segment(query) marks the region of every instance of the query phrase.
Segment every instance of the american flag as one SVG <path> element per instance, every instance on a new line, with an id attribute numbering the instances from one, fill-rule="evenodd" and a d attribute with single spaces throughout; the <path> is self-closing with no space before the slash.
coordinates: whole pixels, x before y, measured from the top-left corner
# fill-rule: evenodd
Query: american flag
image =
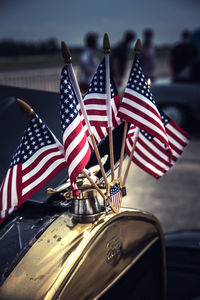
<path id="1" fill-rule="evenodd" d="M 120 208 L 121 204 L 121 198 L 120 183 L 117 183 L 113 185 L 110 189 L 110 203 L 111 207 L 112 207 L 118 212 Z"/>
<path id="2" fill-rule="evenodd" d="M 173 165 L 183 152 L 185 146 L 189 143 L 190 137 L 187 132 L 183 130 L 172 120 L 168 116 L 162 112 L 160 112 L 161 117 L 166 130 L 167 135 L 172 152 L 172 159 L 170 164 L 164 145 L 159 140 L 143 130 L 140 130 L 133 157 L 132 161 L 138 166 L 145 171 L 151 175 L 158 179 L 159 178 L 173 166 Z M 126 151 L 129 156 L 130 154 L 133 143 L 133 136 L 137 126 L 131 125 L 127 136 L 126 143 Z"/>
<path id="3" fill-rule="evenodd" d="M 0 222 L 14 210 L 27 200 L 47 183 L 63 169 L 66 165 L 63 154 L 63 147 L 49 129 L 35 113 L 31 118 L 29 122 L 22 138 L 13 157 L 10 165 L 2 184 L 0 191 Z"/>
<path id="4" fill-rule="evenodd" d="M 90 124 L 98 130 L 99 127 L 103 128 L 108 128 L 107 106 L 106 101 L 107 97 L 106 90 L 106 79 L 105 62 L 105 58 L 104 58 L 94 75 L 89 87 L 88 91 L 85 96 L 83 101 L 85 106 L 88 117 Z M 111 76 L 110 77 L 111 100 L 112 113 L 112 117 L 113 127 L 116 128 L 120 123 L 120 118 L 116 117 L 120 103 L 120 101 L 116 87 L 113 80 Z"/>
<path id="5" fill-rule="evenodd" d="M 91 153 L 89 145 L 85 131 L 82 124 L 78 110 L 77 104 L 77 100 L 67 71 L 67 66 L 63 67 L 61 75 L 60 90 L 60 101 L 61 123 L 63 135 L 63 141 L 65 154 L 65 158 L 67 163 L 68 171 L 71 183 L 72 188 L 75 195 L 77 192 L 75 185 L 77 176 L 80 174 L 87 164 L 90 158 Z"/>
<path id="6" fill-rule="evenodd" d="M 139 62 L 139 57 L 135 56 L 131 70 L 128 82 L 122 101 L 119 111 L 118 115 L 121 119 L 131 123 L 135 125 L 146 132 L 160 140 L 166 147 L 169 157 L 171 157 L 171 150 L 167 136 L 166 131 L 159 112 L 148 85 Z"/>

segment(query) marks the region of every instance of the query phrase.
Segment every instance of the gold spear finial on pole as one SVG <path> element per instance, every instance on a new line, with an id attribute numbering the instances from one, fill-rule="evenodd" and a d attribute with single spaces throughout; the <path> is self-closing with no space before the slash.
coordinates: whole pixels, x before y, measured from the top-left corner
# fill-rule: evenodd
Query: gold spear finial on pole
<path id="1" fill-rule="evenodd" d="M 134 55 L 138 55 L 139 56 L 140 55 L 141 47 L 141 40 L 139 39 L 137 39 L 133 52 Z"/>
<path id="2" fill-rule="evenodd" d="M 20 107 L 23 111 L 24 112 L 29 116 L 31 116 L 29 117 L 33 116 L 34 112 L 34 110 L 24 101 L 18 98 L 17 100 L 16 100 Z"/>
<path id="3" fill-rule="evenodd" d="M 61 49 L 62 55 L 64 59 L 64 62 L 67 63 L 71 63 L 72 61 L 72 57 L 70 51 L 68 47 L 64 41 L 62 41 L 61 44 Z"/>
<path id="4" fill-rule="evenodd" d="M 107 33 L 105 33 L 104 36 L 103 45 L 104 53 L 106 54 L 110 54 L 111 50 L 110 52 L 110 43 L 109 38 Z"/>
<path id="5" fill-rule="evenodd" d="M 121 150 L 120 161 L 118 173 L 118 177 L 120 177 L 122 172 L 122 168 L 124 155 L 125 145 L 126 138 L 128 126 L 128 122 L 126 121 L 124 125 L 124 129 L 122 143 Z M 140 55 L 141 47 L 141 41 L 142 40 L 138 39 L 137 40 L 134 47 L 133 52 L 133 54 L 138 56 Z M 126 172 L 128 176 L 128 171 L 126 171 Z M 123 180 L 125 183 L 126 179 L 125 178 L 125 181 Z"/>

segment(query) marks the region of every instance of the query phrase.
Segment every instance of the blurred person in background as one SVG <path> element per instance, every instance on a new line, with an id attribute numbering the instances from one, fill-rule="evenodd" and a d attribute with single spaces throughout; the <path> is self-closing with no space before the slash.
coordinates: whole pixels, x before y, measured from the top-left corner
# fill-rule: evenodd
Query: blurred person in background
<path id="1" fill-rule="evenodd" d="M 191 78 L 192 82 L 195 82 L 200 83 L 200 28 L 198 28 L 192 33 L 191 38 L 192 42 L 194 43 L 197 49 L 198 53 L 198 57 L 194 63 L 193 64 L 191 68 Z"/>
<path id="2" fill-rule="evenodd" d="M 96 56 L 96 52 L 97 48 L 98 40 L 99 35 L 97 33 L 89 32 L 85 37 L 85 48 L 81 55 L 80 60 L 80 77 L 79 82 L 81 91 L 84 95 L 86 93 L 89 87 L 89 85 L 96 70 L 98 66 L 99 62 L 99 61 Z"/>
<path id="3" fill-rule="evenodd" d="M 118 86 L 122 86 L 121 85 L 123 81 L 127 65 L 128 56 L 130 47 L 132 42 L 135 40 L 136 36 L 135 32 L 131 30 L 126 30 L 128 31 L 124 32 L 122 40 L 115 46 L 111 52 L 111 67 L 113 76 L 115 81 Z"/>
<path id="4" fill-rule="evenodd" d="M 191 40 L 191 32 L 186 29 L 182 31 L 181 36 L 181 41 L 174 46 L 171 51 L 170 58 L 170 64 L 172 73 L 172 77 L 174 81 L 187 81 L 191 80 L 191 68 L 192 66 L 196 61 L 198 57 L 198 53 L 197 48 L 193 42 Z"/>
<path id="5" fill-rule="evenodd" d="M 141 62 L 141 66 L 146 79 L 150 78 L 152 82 L 155 80 L 156 76 L 155 72 L 156 68 L 156 62 L 155 49 L 153 43 L 154 32 L 150 29 L 145 29 L 143 32 L 143 39 L 141 47 L 141 52 L 140 56 Z"/>
<path id="6" fill-rule="evenodd" d="M 191 40 L 195 45 L 197 49 L 198 53 L 198 57 L 200 57 L 200 28 L 198 28 L 194 30 L 191 34 Z"/>

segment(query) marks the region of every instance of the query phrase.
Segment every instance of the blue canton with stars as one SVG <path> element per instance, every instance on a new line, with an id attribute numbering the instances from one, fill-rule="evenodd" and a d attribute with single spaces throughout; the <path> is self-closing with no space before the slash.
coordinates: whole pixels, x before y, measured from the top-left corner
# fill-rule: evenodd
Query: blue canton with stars
<path id="1" fill-rule="evenodd" d="M 67 66 L 64 66 L 62 71 L 61 73 L 60 92 L 60 100 L 61 124 L 63 134 L 64 132 L 68 126 L 72 123 L 77 116 L 78 115 L 77 104 L 77 100 L 74 92 L 68 75 Z"/>
<path id="2" fill-rule="evenodd" d="M 168 123 L 169 123 L 171 119 L 164 113 L 162 111 L 158 111 L 160 112 L 160 114 L 164 127 L 166 127 Z M 145 136 L 143 137 L 147 138 L 150 142 L 154 137 L 143 130 L 140 130 L 140 132 Z"/>
<path id="3" fill-rule="evenodd" d="M 106 70 L 105 63 L 105 57 L 100 64 L 94 75 L 94 76 L 89 86 L 89 88 L 87 94 L 94 93 L 105 94 L 106 92 L 106 84 L 105 86 L 106 80 L 106 75 L 105 68 Z M 110 80 L 111 98 L 113 98 L 118 94 L 117 91 L 116 87 L 112 78 L 112 76 L 110 76 Z"/>
<path id="4" fill-rule="evenodd" d="M 156 106 L 156 104 L 154 100 L 151 92 L 149 88 L 148 87 L 147 81 L 142 71 L 142 69 L 140 65 L 139 58 L 136 56 L 135 56 L 131 70 L 128 82 L 127 87 L 133 90 L 147 98 Z"/>
<path id="5" fill-rule="evenodd" d="M 11 167 L 19 163 L 23 163 L 25 162 L 32 156 L 41 148 L 45 146 L 50 145 L 55 143 L 55 140 L 50 130 L 49 129 L 35 113 L 30 120 L 25 131 L 23 136 L 18 146 L 15 154 L 12 159 L 10 166 Z"/>

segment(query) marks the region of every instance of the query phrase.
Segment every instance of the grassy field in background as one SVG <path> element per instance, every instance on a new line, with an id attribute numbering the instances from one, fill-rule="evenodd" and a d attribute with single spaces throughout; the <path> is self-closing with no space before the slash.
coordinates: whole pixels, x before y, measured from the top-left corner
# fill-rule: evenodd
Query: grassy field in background
<path id="1" fill-rule="evenodd" d="M 47 67 L 61 66 L 63 64 L 63 60 L 61 56 L 62 55 L 55 54 L 57 55 L 42 55 L 26 56 L 12 57 L 8 57 L 0 58 L 0 70 L 3 71 L 19 70 L 28 69 L 46 68 Z"/>
<path id="2" fill-rule="evenodd" d="M 55 54 L 53 55 L 36 55 L 28 56 L 8 57 L 0 57 L 0 70 L 3 71 L 19 70 L 28 69 L 34 69 L 50 67 L 59 67 L 63 65 L 64 61 L 61 54 Z M 72 53 L 73 60 L 73 64 L 79 64 L 80 58 L 80 54 L 75 53 L 75 54 Z"/>
<path id="3" fill-rule="evenodd" d="M 10 71 L 14 70 L 33 69 L 41 68 L 54 67 L 61 67 L 64 62 L 61 53 L 61 52 L 53 55 L 36 55 L 28 56 L 6 57 L 0 57 L 0 71 Z M 167 48 L 163 48 L 161 49 L 157 49 L 156 52 L 156 56 L 159 62 L 161 60 L 163 61 L 167 60 L 169 55 L 169 49 Z M 80 62 L 80 59 L 81 51 L 73 51 L 73 49 L 72 48 L 71 52 L 73 60 L 73 64 L 77 66 Z M 103 54 L 101 50 L 97 51 L 97 56 L 100 60 L 103 58 Z M 132 55 L 132 51 L 130 51 L 129 59 L 130 58 L 131 60 Z"/>

